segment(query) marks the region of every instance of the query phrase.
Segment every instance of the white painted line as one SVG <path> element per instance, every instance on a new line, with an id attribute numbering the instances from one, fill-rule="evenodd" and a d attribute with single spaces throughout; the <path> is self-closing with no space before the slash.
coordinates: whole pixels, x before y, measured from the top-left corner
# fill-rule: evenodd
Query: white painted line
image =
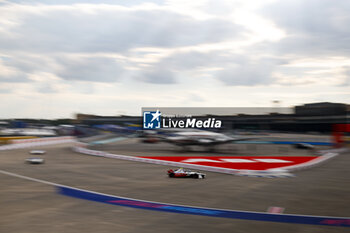
<path id="1" fill-rule="evenodd" d="M 291 163 L 291 161 L 284 160 L 280 159 L 253 159 L 259 162 L 270 163 Z"/>
<path id="2" fill-rule="evenodd" d="M 132 161 L 148 163 L 155 164 L 164 165 L 168 165 L 172 166 L 189 168 L 203 170 L 207 171 L 223 173 L 230 174 L 235 174 L 238 170 L 234 169 L 222 168 L 203 165 L 192 164 L 179 162 L 166 161 L 162 160 L 143 158 L 138 157 L 134 156 L 130 156 L 113 154 L 101 151 L 92 150 L 80 147 L 73 147 L 73 150 L 79 153 L 103 157 Z"/>
<path id="3" fill-rule="evenodd" d="M 221 163 L 223 162 L 221 161 L 210 159 L 205 159 L 201 158 L 195 159 L 197 158 L 193 158 L 189 159 L 183 160 L 180 162 L 190 163 L 205 162 Z"/>
<path id="4" fill-rule="evenodd" d="M 92 150 L 85 148 L 85 144 L 79 143 L 78 146 L 73 147 L 73 150 L 80 153 L 97 156 L 112 158 L 132 161 L 148 163 L 154 164 L 174 166 L 183 167 L 202 170 L 207 171 L 222 173 L 229 174 L 238 174 L 241 170 L 236 169 L 213 167 L 204 165 L 192 164 L 181 162 L 176 162 L 168 161 L 153 159 L 142 158 L 134 156 L 120 155 L 113 154 L 101 151 Z M 286 171 L 290 171 L 304 169 L 317 165 L 330 159 L 338 155 L 339 150 L 335 150 L 335 153 L 328 152 L 324 154 L 320 151 L 323 155 L 302 164 L 288 166 L 282 168 Z M 282 162 L 287 162 L 286 160 L 272 159 L 279 162 L 284 161 Z M 272 168 L 265 171 L 276 170 L 276 168 Z M 261 158 L 257 160 L 262 160 Z"/>
<path id="5" fill-rule="evenodd" d="M 255 163 L 256 161 L 248 159 L 243 159 L 227 158 L 221 158 L 220 160 L 231 163 Z"/>

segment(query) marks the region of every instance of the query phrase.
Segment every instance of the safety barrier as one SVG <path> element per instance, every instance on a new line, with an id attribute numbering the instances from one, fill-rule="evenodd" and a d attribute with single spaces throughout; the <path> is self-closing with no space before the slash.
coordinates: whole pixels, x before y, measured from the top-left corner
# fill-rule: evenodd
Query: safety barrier
<path id="1" fill-rule="evenodd" d="M 167 165 L 179 167 L 183 167 L 203 170 L 222 173 L 233 174 L 239 170 L 231 169 L 214 167 L 202 165 L 188 164 L 186 163 L 167 161 L 152 159 L 150 159 L 133 156 L 122 155 L 112 154 L 107 152 L 95 150 L 87 149 L 85 144 L 84 146 L 83 143 L 79 143 L 78 146 L 73 147 L 73 150 L 79 153 L 81 153 L 95 156 L 111 158 L 124 160 L 140 162 L 147 163 L 162 165 Z"/>
<path id="2" fill-rule="evenodd" d="M 25 139 L 11 140 L 11 144 L 3 146 L 0 146 L 0 151 L 5 150 L 10 150 L 14 149 L 27 148 L 40 146 L 58 144 L 74 142 L 76 142 L 76 141 L 75 137 L 69 136 L 63 136 L 61 137 L 55 137 L 41 138 L 29 139 Z"/>
<path id="3" fill-rule="evenodd" d="M 350 225 L 350 219 L 346 217 L 315 216 L 309 215 L 285 214 L 264 213 L 262 212 L 246 211 L 222 209 L 200 207 L 179 205 L 147 201 L 116 196 L 79 189 L 65 186 L 57 186 L 59 194 L 71 197 L 108 204 L 141 209 L 166 212 L 178 213 L 185 214 L 206 216 L 224 218 L 239 219 L 260 221 L 264 221 L 285 223 L 304 224 L 349 227 Z"/>
<path id="4" fill-rule="evenodd" d="M 35 136 L 1 136 L 0 139 L 0 144 L 4 145 L 9 144 L 10 144 L 11 141 L 17 139 L 27 139 L 38 138 Z"/>

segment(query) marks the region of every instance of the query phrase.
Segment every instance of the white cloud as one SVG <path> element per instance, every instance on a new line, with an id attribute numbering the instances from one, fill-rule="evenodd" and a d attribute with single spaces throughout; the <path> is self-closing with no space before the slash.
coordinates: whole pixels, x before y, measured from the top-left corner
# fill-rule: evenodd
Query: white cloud
<path id="1" fill-rule="evenodd" d="M 0 107 L 6 111 L 2 117 L 30 116 L 37 117 L 62 117 L 78 111 L 99 114 L 115 114 L 119 111 L 137 115 L 141 106 L 269 106 L 274 99 L 279 99 L 286 105 L 317 101 L 349 102 L 350 94 L 347 89 L 350 83 L 350 56 L 348 47 L 350 35 L 348 28 L 350 4 L 346 0 L 335 1 L 268 0 L 264 1 L 244 0 L 229 0 L 181 1 L 177 0 L 127 1 L 67 0 L 59 1 L 18 1 L 0 1 L 0 95 L 9 101 L 0 103 Z M 25 108 L 14 108 L 14 104 Z"/>

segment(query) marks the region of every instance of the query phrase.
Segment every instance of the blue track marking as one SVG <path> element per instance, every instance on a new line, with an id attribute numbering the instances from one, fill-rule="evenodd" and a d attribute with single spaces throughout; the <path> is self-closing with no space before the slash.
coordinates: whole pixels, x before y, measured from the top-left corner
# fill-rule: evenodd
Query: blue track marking
<path id="1" fill-rule="evenodd" d="M 270 143 L 275 144 L 281 144 L 290 145 L 294 144 L 303 143 L 312 145 L 327 146 L 332 146 L 335 144 L 328 142 L 311 142 L 295 141 L 297 142 L 289 141 L 273 141 Z"/>
<path id="2" fill-rule="evenodd" d="M 277 222 L 286 223 L 305 224 L 320 225 L 335 226 L 350 227 L 350 218 L 332 217 L 322 216 L 302 215 L 280 214 L 275 214 L 259 212 L 239 211 L 196 207 L 177 205 L 139 200 L 115 196 L 78 189 L 65 186 L 56 186 L 59 193 L 66 196 L 88 200 L 102 203 L 135 208 L 157 211 L 177 213 L 215 217 L 238 219 L 262 221 Z"/>

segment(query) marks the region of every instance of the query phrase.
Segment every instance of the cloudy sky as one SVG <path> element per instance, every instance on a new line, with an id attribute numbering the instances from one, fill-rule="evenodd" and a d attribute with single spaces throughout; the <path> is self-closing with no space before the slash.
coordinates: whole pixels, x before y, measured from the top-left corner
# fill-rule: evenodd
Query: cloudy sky
<path id="1" fill-rule="evenodd" d="M 344 0 L 234 0 L 148 0 L 107 0 L 73 1 L 69 0 L 23 1 L 0 1 L 0 118 L 24 117 L 39 118 L 50 118 L 73 117 L 77 112 L 103 115 L 140 114 L 141 107 L 151 106 L 174 107 L 273 107 L 272 100 L 279 100 L 282 108 L 299 104 L 324 101 L 350 103 L 350 1 Z"/>

